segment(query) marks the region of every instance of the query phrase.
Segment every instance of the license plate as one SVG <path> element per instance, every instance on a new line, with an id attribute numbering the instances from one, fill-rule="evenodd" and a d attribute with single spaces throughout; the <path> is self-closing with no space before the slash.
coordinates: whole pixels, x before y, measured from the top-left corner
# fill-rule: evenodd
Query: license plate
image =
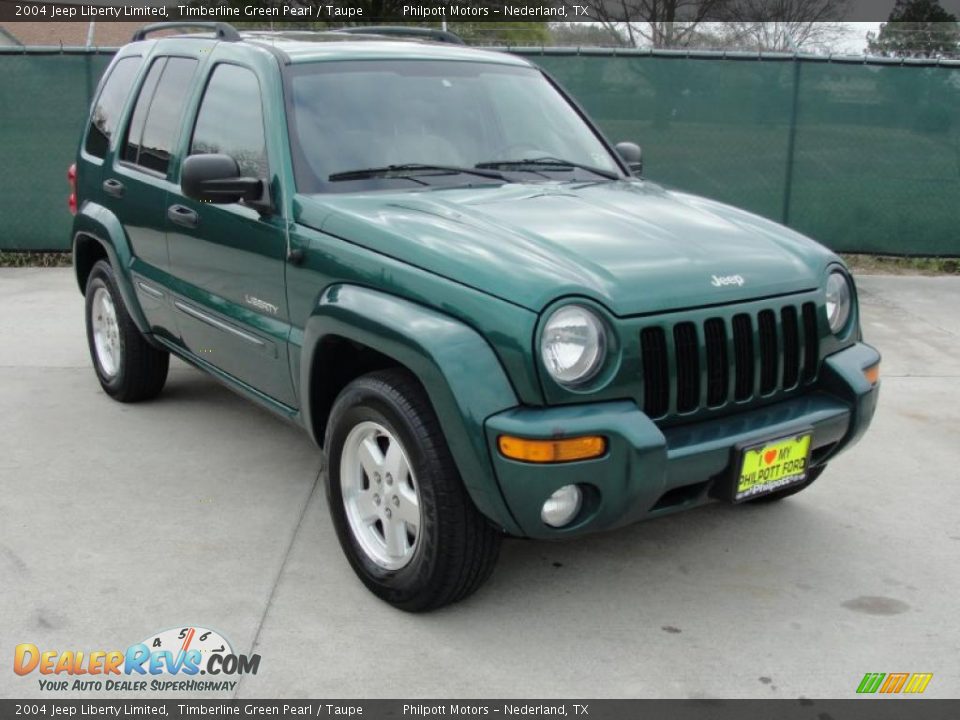
<path id="1" fill-rule="evenodd" d="M 809 431 L 791 436 L 744 447 L 741 452 L 738 470 L 734 482 L 732 498 L 733 502 L 739 502 L 782 489 L 788 486 L 803 482 L 807 476 L 812 436 Z"/>

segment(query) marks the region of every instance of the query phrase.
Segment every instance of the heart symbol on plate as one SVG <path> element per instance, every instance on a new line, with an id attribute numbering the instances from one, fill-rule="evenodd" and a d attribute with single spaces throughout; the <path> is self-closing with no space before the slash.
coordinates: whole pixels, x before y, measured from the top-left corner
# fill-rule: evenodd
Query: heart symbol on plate
<path id="1" fill-rule="evenodd" d="M 765 452 L 763 457 L 765 464 L 769 465 L 773 463 L 776 458 L 777 454 L 777 450 L 770 450 Z"/>

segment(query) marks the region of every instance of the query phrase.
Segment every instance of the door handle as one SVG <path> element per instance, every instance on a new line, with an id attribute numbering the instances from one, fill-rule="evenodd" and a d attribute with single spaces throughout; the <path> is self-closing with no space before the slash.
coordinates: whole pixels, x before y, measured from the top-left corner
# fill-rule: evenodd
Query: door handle
<path id="1" fill-rule="evenodd" d="M 120 181 L 111 178 L 104 181 L 102 185 L 103 191 L 111 196 L 119 198 L 123 196 L 125 189 L 124 185 Z"/>
<path id="2" fill-rule="evenodd" d="M 168 219 L 174 223 L 187 228 L 196 228 L 199 222 L 199 217 L 197 213 L 182 205 L 173 205 L 168 208 L 167 215 Z"/>

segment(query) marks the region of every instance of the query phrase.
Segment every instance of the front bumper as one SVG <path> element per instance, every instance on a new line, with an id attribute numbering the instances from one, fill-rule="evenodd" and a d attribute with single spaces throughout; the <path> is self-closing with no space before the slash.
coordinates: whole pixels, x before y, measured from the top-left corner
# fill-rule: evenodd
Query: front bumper
<path id="1" fill-rule="evenodd" d="M 527 536 L 538 538 L 562 537 L 607 529 L 710 502 L 716 486 L 730 481 L 735 445 L 753 443 L 812 427 L 813 434 L 811 467 L 822 464 L 858 440 L 871 422 L 880 388 L 866 380 L 862 370 L 879 362 L 879 353 L 867 344 L 859 343 L 824 359 L 817 387 L 809 393 L 771 405 L 702 422 L 660 429 L 631 400 L 541 408 L 516 408 L 490 417 L 485 426 L 489 448 L 500 488 L 515 521 Z M 502 434 L 538 439 L 604 434 L 608 441 L 607 454 L 595 459 L 559 464 L 533 464 L 507 459 L 497 449 L 497 438 Z M 572 524 L 559 529 L 549 527 L 540 520 L 541 505 L 554 491 L 567 484 L 579 484 L 586 489 L 583 508 Z"/>

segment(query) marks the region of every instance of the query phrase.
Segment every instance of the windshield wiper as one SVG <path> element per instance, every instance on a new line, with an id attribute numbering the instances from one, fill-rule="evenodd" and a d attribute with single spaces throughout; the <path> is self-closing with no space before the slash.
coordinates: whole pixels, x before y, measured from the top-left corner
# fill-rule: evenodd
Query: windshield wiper
<path id="1" fill-rule="evenodd" d="M 412 173 L 431 175 L 470 174 L 498 180 L 507 181 L 507 179 L 503 174 L 496 171 L 454 166 L 408 163 L 348 171 L 331 174 L 327 179 L 332 182 L 367 179 L 367 178 L 396 176 L 413 178 Z"/>
<path id="2" fill-rule="evenodd" d="M 536 168 L 540 170 L 568 171 L 574 169 L 581 169 L 611 180 L 621 179 L 619 175 L 614 172 L 575 162 L 552 157 L 539 157 L 522 159 L 489 161 L 478 163 L 475 167 L 481 169 L 522 169 L 526 167 Z"/>

